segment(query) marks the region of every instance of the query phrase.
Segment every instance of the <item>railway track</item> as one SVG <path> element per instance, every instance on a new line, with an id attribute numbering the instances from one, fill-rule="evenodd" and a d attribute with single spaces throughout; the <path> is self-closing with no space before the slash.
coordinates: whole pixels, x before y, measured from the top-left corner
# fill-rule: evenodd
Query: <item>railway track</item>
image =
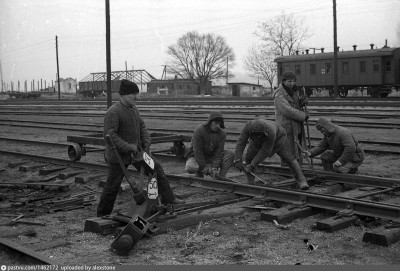
<path id="1" fill-rule="evenodd" d="M 400 179 L 375 176 L 336 174 L 318 170 L 314 172 L 305 168 L 304 173 L 314 189 L 307 192 L 297 190 L 290 173 L 286 168 L 264 164 L 259 167 L 258 176 L 272 184 L 268 186 L 249 185 L 245 183 L 243 174 L 233 173 L 224 180 L 201 179 L 181 174 L 176 171 L 167 174 L 171 184 L 178 195 L 184 196 L 189 203 L 195 204 L 210 198 L 210 193 L 220 200 L 226 196 L 234 197 L 227 207 L 231 211 L 239 209 L 257 213 L 261 221 L 272 224 L 274 220 L 278 223 L 277 230 L 299 231 L 290 227 L 294 222 L 307 217 L 315 222 L 312 230 L 331 231 L 342 230 L 352 225 L 365 227 L 364 236 L 357 236 L 367 242 L 386 246 L 396 243 L 395 236 L 399 228 L 400 218 L 399 188 Z M 107 171 L 107 165 L 98 162 L 70 161 L 66 156 L 66 147 L 70 143 L 63 143 L 65 139 L 53 138 L 54 142 L 27 140 L 20 138 L 10 138 L 3 136 L 0 140 L 0 144 L 7 142 L 7 151 L 1 148 L 0 157 L 0 179 L 3 184 L 0 188 L 0 197 L 8 199 L 14 192 L 16 201 L 25 198 L 25 208 L 29 206 L 28 218 L 34 221 L 36 214 L 34 210 L 40 207 L 29 201 L 30 196 L 41 203 L 42 220 L 50 225 L 58 216 L 63 222 L 61 213 L 70 212 L 81 218 L 86 218 L 95 212 L 94 206 L 83 200 L 72 199 L 69 197 L 93 191 L 96 199 L 100 190 L 99 185 L 104 182 Z M 62 132 L 65 124 L 70 126 L 71 132 L 86 133 L 101 131 L 101 127 L 94 123 L 89 126 L 84 123 L 71 121 L 65 117 L 65 122 L 54 122 L 51 126 L 45 121 L 34 121 L 31 126 L 33 135 L 37 130 L 40 134 L 47 129 Z M 73 240 L 71 245 L 63 244 L 61 251 L 69 251 L 69 246 L 76 246 L 85 235 L 81 233 L 83 225 L 68 221 L 72 228 L 67 229 L 68 238 L 62 236 L 55 238 Z M 50 218 L 42 213 L 52 209 L 43 208 L 49 201 L 34 195 L 38 193 L 44 197 L 48 192 L 53 197 L 59 197 L 63 204 L 58 206 L 58 211 Z M 167 171 L 175 167 L 183 168 L 183 161 L 173 156 L 160 155 L 159 158 Z M 385 146 L 389 148 L 397 148 L 397 142 L 377 140 L 366 140 L 365 144 L 382 144 L 376 148 L 381 149 Z M 193 216 L 186 210 L 179 210 L 183 216 L 187 215 L 193 221 L 185 222 L 187 227 L 198 221 L 194 217 L 200 218 L 208 217 L 199 211 Z M 192 130 L 153 128 L 151 132 L 186 133 L 191 136 Z M 12 127 L 9 122 L 3 122 L 3 127 L 8 126 L 26 133 L 27 127 L 20 123 Z M 56 249 L 48 247 L 42 255 L 57 255 Z M 90 161 L 103 160 L 101 155 L 92 154 L 86 160 Z M 83 173 L 65 178 L 64 172 L 85 171 Z M 238 132 L 230 132 L 228 136 L 233 143 L 238 136 Z M 225 211 L 216 211 L 215 219 L 224 212 L 232 217 L 236 215 Z M 5 172 L 14 178 L 6 180 L 2 177 Z M 91 148 L 100 152 L 104 149 L 99 145 Z M 130 199 L 129 193 L 121 192 L 125 199 Z M 16 240 L 17 244 L 23 246 L 27 241 Z M 104 258 L 104 249 L 95 258 Z M 39 239 L 43 234 L 35 239 L 39 245 L 45 241 Z M 43 226 L 37 226 L 36 230 L 46 232 Z M 14 167 L 8 167 L 10 163 L 16 165 L 20 161 L 25 162 Z M 30 154 L 28 145 L 35 146 Z M 136 170 L 129 172 L 138 178 Z M 9 213 L 14 212 L 15 209 L 7 209 Z M 315 215 L 321 212 L 326 215 L 321 216 Z M 391 237 L 384 232 L 392 232 Z M 17 152 L 12 146 L 18 146 Z M 105 244 L 104 239 L 98 243 Z M 21 166 L 27 171 L 20 170 Z M 40 174 L 41 170 L 47 174 Z M 160 231 L 161 234 L 169 231 Z M 383 242 L 378 242 L 379 237 Z M 319 140 L 316 136 L 313 140 Z"/>
<path id="2" fill-rule="evenodd" d="M 66 123 L 32 122 L 35 123 L 31 125 L 27 124 L 20 125 L 13 123 L 6 122 L 8 126 L 22 127 L 38 129 L 47 129 L 62 130 L 80 133 L 81 135 L 74 135 L 68 136 L 67 140 L 74 142 L 80 142 L 80 138 L 90 138 L 90 136 L 81 136 L 83 134 L 88 133 L 102 135 L 102 130 L 100 124 L 80 124 L 76 123 L 70 124 Z M 358 141 L 364 144 L 364 150 L 366 153 L 389 154 L 393 154 L 400 155 L 400 142 L 386 141 L 360 140 Z M 1 140 L 12 142 L 46 144 L 55 146 L 68 147 L 71 143 L 55 143 L 40 141 L 25 140 L 7 137 L 0 137 Z M 149 132 L 155 132 L 162 133 L 183 135 L 189 137 L 194 133 L 190 130 L 184 129 L 165 129 L 149 128 Z M 227 143 L 235 143 L 240 134 L 239 132 L 227 132 Z M 101 136 L 100 138 L 91 138 L 95 142 L 99 142 L 94 145 L 105 146 L 104 141 Z M 313 147 L 322 137 L 310 137 Z M 88 150 L 96 151 L 93 146 L 88 146 Z M 31 123 L 30 121 L 19 121 L 22 123 Z M 86 129 L 80 127 L 86 127 L 94 127 Z M 2 124 L 0 119 L 0 121 L 0 127 Z M 78 128 L 71 127 L 72 125 Z M 96 127 L 96 130 L 92 129 Z M 42 124 L 44 125 L 37 125 Z"/>
<path id="3" fill-rule="evenodd" d="M 273 183 L 269 186 L 258 186 L 241 183 L 232 179 L 217 180 L 205 178 L 206 179 L 171 174 L 167 174 L 169 180 L 178 184 L 191 184 L 195 182 L 201 183 L 203 188 L 225 191 L 243 196 L 257 197 L 261 196 L 270 201 L 276 201 L 300 205 L 303 207 L 309 207 L 339 212 L 344 210 L 354 215 L 358 215 L 379 218 L 389 220 L 395 222 L 400 222 L 400 201 L 395 204 L 374 202 L 370 200 L 363 200 L 360 198 L 367 198 L 374 195 L 391 193 L 397 191 L 400 187 L 400 180 L 370 176 L 340 174 L 321 171 L 313 172 L 309 170 L 304 170 L 305 175 L 311 182 L 316 179 L 325 183 L 337 183 L 361 186 L 356 197 L 348 197 L 332 195 L 326 195 L 316 192 L 307 192 L 291 189 L 294 183 L 294 180 Z M 97 175 L 105 175 L 107 171 L 107 165 L 81 162 L 74 162 L 67 160 L 53 157 L 30 154 L 24 154 L 13 152 L 1 151 L 2 154 L 22 159 L 25 161 L 20 163 L 17 158 L 14 164 L 25 165 L 32 164 L 27 159 L 42 163 L 39 167 L 28 167 L 27 171 L 40 168 L 44 169 L 49 168 L 48 172 L 52 174 L 79 169 L 86 170 L 93 170 L 98 171 Z M 290 174 L 289 169 L 276 166 L 261 165 L 262 172 L 287 178 Z M 0 185 L 3 186 L 24 185 L 28 186 L 52 186 L 51 182 L 46 183 L 38 181 L 21 183 L 22 182 L 8 183 L 3 182 Z M 49 169 L 55 166 L 65 166 L 70 169 L 60 168 L 54 171 Z M 131 171 L 134 176 L 139 177 L 138 171 Z M 395 193 L 393 193 L 395 199 L 399 196 Z M 64 186 L 72 185 L 71 181 Z M 368 187 L 368 190 L 363 190 L 364 187 Z M 59 182 L 57 186 L 63 186 Z"/>

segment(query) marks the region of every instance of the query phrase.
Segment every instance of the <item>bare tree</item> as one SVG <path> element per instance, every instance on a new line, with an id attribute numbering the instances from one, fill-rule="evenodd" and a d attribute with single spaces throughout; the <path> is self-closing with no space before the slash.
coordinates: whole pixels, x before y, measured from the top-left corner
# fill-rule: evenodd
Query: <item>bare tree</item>
<path id="1" fill-rule="evenodd" d="M 311 36 L 310 32 L 304 23 L 304 18 L 299 17 L 292 14 L 287 15 L 283 12 L 280 16 L 260 24 L 257 31 L 256 30 L 255 35 L 261 38 L 269 47 L 277 50 L 281 56 L 286 55 L 291 55 L 301 48 L 302 43 Z"/>
<path id="2" fill-rule="evenodd" d="M 276 55 L 272 49 L 265 48 L 260 44 L 254 44 L 249 50 L 247 55 L 244 60 L 244 67 L 247 72 L 253 76 L 259 76 L 263 78 L 268 81 L 272 91 L 274 81 L 275 81 L 277 74 L 277 70 L 275 61 Z"/>
<path id="3" fill-rule="evenodd" d="M 213 34 L 200 34 L 195 31 L 191 31 L 179 38 L 176 44 L 169 46 L 167 52 L 171 57 L 170 61 L 168 63 L 168 72 L 178 75 L 182 78 L 186 78 L 198 81 L 200 94 L 204 94 L 204 86 L 209 80 L 216 79 L 232 75 L 227 74 L 227 62 L 229 68 L 228 70 L 234 66 L 235 56 L 231 47 L 228 46 L 225 40 L 222 36 L 216 36 Z"/>
<path id="4" fill-rule="evenodd" d="M 261 42 L 259 45 L 254 45 L 249 49 L 247 58 L 245 56 L 244 65 L 245 69 L 253 76 L 261 76 L 270 83 L 271 89 L 277 76 L 277 67 L 274 59 L 279 56 L 287 55 L 291 55 L 295 53 L 295 51 L 302 49 L 302 43 L 311 36 L 307 27 L 305 27 L 304 20 L 300 17 L 292 15 L 287 15 L 283 12 L 281 15 L 268 21 L 261 23 L 254 34 L 260 38 Z"/>

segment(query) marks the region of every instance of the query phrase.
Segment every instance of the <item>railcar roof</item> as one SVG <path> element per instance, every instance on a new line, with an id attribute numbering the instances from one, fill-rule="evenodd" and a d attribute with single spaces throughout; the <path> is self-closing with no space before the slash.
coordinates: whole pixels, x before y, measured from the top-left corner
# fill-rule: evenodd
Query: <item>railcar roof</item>
<path id="1" fill-rule="evenodd" d="M 374 49 L 350 51 L 339 51 L 337 54 L 337 58 L 356 58 L 361 57 L 382 56 L 387 56 L 392 55 L 398 52 L 394 51 L 400 51 L 400 48 L 382 48 L 380 49 Z M 282 56 L 275 59 L 275 62 L 283 62 L 302 61 L 306 60 L 311 61 L 315 60 L 332 59 L 335 52 L 328 52 L 326 53 L 306 54 L 286 56 Z"/>

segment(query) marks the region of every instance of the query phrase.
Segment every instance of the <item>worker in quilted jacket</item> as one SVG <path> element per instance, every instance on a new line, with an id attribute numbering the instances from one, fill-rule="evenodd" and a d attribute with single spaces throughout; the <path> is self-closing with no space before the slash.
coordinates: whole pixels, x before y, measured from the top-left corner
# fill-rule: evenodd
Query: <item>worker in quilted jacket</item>
<path id="1" fill-rule="evenodd" d="M 309 186 L 298 162 L 288 148 L 288 141 L 285 129 L 275 122 L 263 119 L 258 119 L 254 120 L 248 121 L 242 130 L 236 144 L 234 165 L 238 170 L 246 172 L 248 184 L 255 184 L 254 179 L 256 178 L 251 174 L 258 165 L 268 157 L 272 157 L 275 153 L 279 155 L 281 159 L 287 163 L 300 189 L 305 190 L 309 189 Z M 243 163 L 243 153 L 248 143 L 249 143 L 245 157 L 245 163 Z"/>
<path id="2" fill-rule="evenodd" d="M 142 149 L 151 156 L 150 150 L 151 139 L 144 122 L 140 115 L 135 103 L 138 99 L 139 89 L 136 83 L 123 79 L 121 83 L 119 91 L 120 96 L 120 101 L 114 104 L 107 110 L 104 120 L 103 136 L 110 135 L 115 146 L 126 168 L 131 164 L 140 172 L 142 163 L 134 157 Z M 97 216 L 99 217 L 111 214 L 124 174 L 117 157 L 111 147 L 107 143 L 105 157 L 109 167 L 108 177 L 97 208 Z M 176 198 L 169 184 L 161 164 L 152 157 L 154 161 L 154 171 L 157 176 L 159 194 L 163 204 L 177 204 L 184 202 Z"/>
<path id="3" fill-rule="evenodd" d="M 281 83 L 277 89 L 273 93 L 275 112 L 275 121 L 285 129 L 288 140 L 288 148 L 298 161 L 301 166 L 302 164 L 302 153 L 298 145 L 300 145 L 305 149 L 304 143 L 305 135 L 303 123 L 305 121 L 309 118 L 309 114 L 307 110 L 305 110 L 305 106 L 308 102 L 308 99 L 304 92 L 296 86 L 296 76 L 292 71 L 288 71 L 283 74 Z M 286 164 L 283 160 L 281 165 L 286 166 Z"/>
<path id="4" fill-rule="evenodd" d="M 205 175 L 209 175 L 216 179 L 219 177 L 226 177 L 227 172 L 233 166 L 234 152 L 224 149 L 225 146 L 226 136 L 224 121 L 222 114 L 218 111 L 212 111 L 207 121 L 203 124 L 199 124 L 195 129 L 192 138 L 190 147 L 188 151 L 185 155 L 185 158 L 188 158 L 186 162 L 185 169 L 188 173 L 195 174 L 195 176 L 201 178 Z"/>
<path id="5" fill-rule="evenodd" d="M 308 157 L 312 158 L 320 154 L 323 166 L 326 171 L 331 171 L 343 173 L 354 174 L 358 174 L 358 167 L 363 163 L 365 156 L 363 149 L 354 136 L 349 130 L 338 125 L 334 125 L 331 121 L 325 118 L 321 118 L 316 122 L 316 127 L 323 135 L 322 140 L 313 148 L 305 153 Z"/>

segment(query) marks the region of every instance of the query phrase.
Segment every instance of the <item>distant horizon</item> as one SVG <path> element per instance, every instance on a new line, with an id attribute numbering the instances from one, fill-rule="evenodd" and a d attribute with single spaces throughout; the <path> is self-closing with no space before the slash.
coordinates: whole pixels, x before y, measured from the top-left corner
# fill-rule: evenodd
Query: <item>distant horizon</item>
<path id="1" fill-rule="evenodd" d="M 111 38 L 111 71 L 122 71 L 126 69 L 146 70 L 156 78 L 160 78 L 169 57 L 166 53 L 168 46 L 175 44 L 180 37 L 190 31 L 215 34 L 223 37 L 236 55 L 235 66 L 229 71 L 254 83 L 258 80 L 248 75 L 243 66 L 244 59 L 247 55 L 249 48 L 261 40 L 253 34 L 261 22 L 269 21 L 284 12 L 305 20 L 304 24 L 309 28 L 312 36 L 303 42 L 305 48 L 325 48 L 325 52 L 333 52 L 333 36 L 332 1 L 297 0 L 283 0 L 278 2 L 271 0 L 249 0 L 245 2 L 238 0 L 162 0 L 150 0 L 136 1 L 114 0 L 110 2 Z M 96 0 L 40 0 L 2 0 L 0 4 L 0 77 L 5 83 L 44 80 L 48 82 L 55 81 L 57 74 L 55 37 L 58 36 L 59 71 L 61 79 L 70 77 L 79 81 L 91 73 L 106 71 L 105 20 L 105 8 L 104 1 Z M 400 0 L 336 0 L 337 6 L 338 45 L 341 50 L 352 50 L 355 44 L 358 50 L 369 49 L 371 43 L 378 47 L 382 47 L 387 39 L 388 47 L 400 47 Z"/>

